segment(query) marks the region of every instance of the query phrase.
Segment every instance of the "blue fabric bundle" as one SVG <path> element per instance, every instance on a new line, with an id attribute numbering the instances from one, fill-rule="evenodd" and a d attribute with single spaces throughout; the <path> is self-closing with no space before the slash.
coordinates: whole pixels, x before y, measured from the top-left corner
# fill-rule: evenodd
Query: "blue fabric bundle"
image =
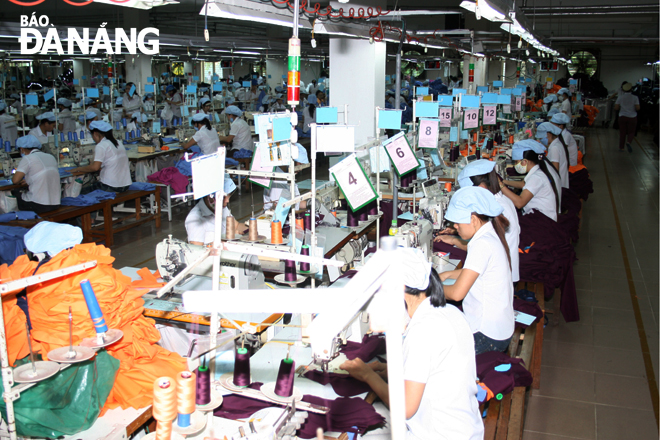
<path id="1" fill-rule="evenodd" d="M 155 190 L 156 186 L 156 185 L 151 183 L 145 182 L 135 182 L 130 185 L 129 190 L 130 190 L 150 191 Z"/>
<path id="2" fill-rule="evenodd" d="M 15 220 L 29 220 L 37 218 L 36 213 L 31 211 L 15 211 L 7 213 L 3 214 L 0 214 L 0 222 L 7 222 Z"/>
<path id="3" fill-rule="evenodd" d="M 108 192 L 100 190 L 96 190 L 87 194 L 76 197 L 75 198 L 67 197 L 61 199 L 61 205 L 66 206 L 90 206 L 101 202 L 105 200 L 114 199 L 116 194 L 113 192 Z"/>
<path id="4" fill-rule="evenodd" d="M 252 157 L 252 152 L 253 151 L 242 148 L 238 151 L 239 152 L 234 153 L 234 158 L 248 158 Z"/>
<path id="5" fill-rule="evenodd" d="M 0 264 L 12 264 L 16 258 L 24 253 L 24 235 L 29 231 L 27 228 L 8 226 L 0 226 Z"/>

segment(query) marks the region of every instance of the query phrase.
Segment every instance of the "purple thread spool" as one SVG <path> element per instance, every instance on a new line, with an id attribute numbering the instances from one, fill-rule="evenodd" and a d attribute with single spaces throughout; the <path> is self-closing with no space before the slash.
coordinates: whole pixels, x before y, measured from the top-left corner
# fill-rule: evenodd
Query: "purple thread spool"
<path id="1" fill-rule="evenodd" d="M 362 207 L 358 212 L 358 220 L 361 221 L 367 221 L 368 219 L 368 211 L 367 207 Z"/>
<path id="2" fill-rule="evenodd" d="M 278 372 L 277 380 L 276 381 L 274 391 L 278 396 L 287 397 L 292 396 L 294 383 L 295 371 L 295 362 L 291 359 L 287 358 L 282 360 Z"/>
<path id="3" fill-rule="evenodd" d="M 305 231 L 311 231 L 311 214 L 308 212 L 307 211 L 304 215 L 304 227 Z"/>
<path id="4" fill-rule="evenodd" d="M 359 216 L 359 214 L 354 212 L 349 206 L 347 209 L 347 226 L 351 227 L 355 227 L 358 226 Z"/>
<path id="5" fill-rule="evenodd" d="M 211 397 L 210 372 L 208 366 L 199 366 L 196 376 L 196 405 L 205 405 L 211 402 Z"/>
<path id="6" fill-rule="evenodd" d="M 377 203 L 375 200 L 368 205 L 368 215 L 378 215 L 378 208 Z"/>
<path id="7" fill-rule="evenodd" d="M 293 282 L 297 281 L 297 276 L 296 265 L 295 261 L 291 260 L 285 260 L 285 281 L 289 282 Z"/>
<path id="8" fill-rule="evenodd" d="M 310 268 L 310 263 L 302 262 L 300 264 L 300 270 L 305 272 L 309 272 L 311 267 Z M 302 245 L 301 250 L 301 255 L 309 256 L 310 254 L 309 246 L 307 245 Z"/>
<path id="9" fill-rule="evenodd" d="M 248 349 L 243 347 L 244 348 L 237 348 L 235 356 L 235 363 L 233 381 L 234 385 L 241 387 L 245 387 L 251 384 L 250 375 L 250 355 Z"/>

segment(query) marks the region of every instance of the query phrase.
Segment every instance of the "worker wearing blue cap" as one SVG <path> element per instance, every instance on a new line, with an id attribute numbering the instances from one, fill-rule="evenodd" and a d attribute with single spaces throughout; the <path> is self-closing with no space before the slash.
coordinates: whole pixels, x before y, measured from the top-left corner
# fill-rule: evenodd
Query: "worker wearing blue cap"
<path id="1" fill-rule="evenodd" d="M 476 186 L 489 190 L 494 195 L 495 199 L 503 208 L 503 215 L 509 221 L 509 226 L 505 233 L 505 237 L 508 245 L 511 262 L 512 279 L 514 283 L 519 281 L 519 261 L 518 250 L 520 230 L 517 212 L 513 202 L 502 193 L 499 185 L 500 179 L 495 170 L 495 162 L 484 159 L 480 159 L 469 163 L 461 172 L 458 177 L 458 181 L 461 188 Z M 455 246 L 463 250 L 467 250 L 467 243 L 454 235 L 455 231 L 447 229 L 433 241 L 441 241 Z"/>
<path id="2" fill-rule="evenodd" d="M 227 107 L 222 113 L 226 115 L 230 123 L 230 131 L 228 136 L 221 136 L 219 139 L 221 143 L 231 144 L 230 152 L 232 153 L 227 155 L 233 158 L 233 153 L 243 149 L 254 151 L 254 142 L 253 144 L 250 128 L 245 120 L 241 118 L 243 113 L 237 106 L 231 105 Z"/>
<path id="3" fill-rule="evenodd" d="M 63 133 L 76 132 L 76 122 L 74 117 L 71 111 L 72 103 L 69 99 L 65 98 L 59 98 L 57 101 L 57 106 L 59 111 L 57 120 L 58 124 L 58 130 Z"/>
<path id="4" fill-rule="evenodd" d="M 126 127 L 126 132 L 136 132 L 137 130 L 142 128 L 142 124 L 146 123 L 148 120 L 147 116 L 139 111 L 136 111 L 131 115 L 130 120 Z"/>
<path id="5" fill-rule="evenodd" d="M 221 146 L 218 134 L 211 124 L 209 118 L 210 116 L 201 112 L 196 114 L 192 118 L 192 126 L 195 128 L 196 132 L 185 144 L 182 144 L 183 149 L 188 149 L 194 145 L 198 145 L 204 155 L 216 153 Z"/>
<path id="6" fill-rule="evenodd" d="M 561 135 L 561 128 L 549 122 L 544 122 L 537 127 L 536 139 L 543 140 L 543 144 L 547 146 L 547 157 L 561 177 L 561 184 L 562 188 L 569 188 L 568 153 L 568 147 L 563 142 Z"/>
<path id="7" fill-rule="evenodd" d="M 214 193 L 199 201 L 186 218 L 185 225 L 189 243 L 197 245 L 205 245 L 212 244 L 214 240 L 215 228 L 215 213 L 216 207 Z M 228 207 L 230 198 L 236 189 L 236 185 L 229 176 L 225 173 L 223 193 L 224 192 L 222 216 L 222 229 L 223 239 L 225 239 L 227 217 L 232 215 Z M 243 224 L 237 223 L 236 228 L 237 234 L 243 235 L 247 227 Z"/>
<path id="8" fill-rule="evenodd" d="M 89 126 L 92 138 L 96 143 L 94 159 L 92 163 L 86 166 L 76 168 L 71 172 L 83 172 L 92 173 L 100 171 L 99 180 L 91 185 L 85 186 L 82 191 L 83 194 L 91 192 L 99 189 L 105 191 L 120 193 L 121 192 L 127 191 L 132 182 L 126 150 L 121 141 L 115 139 L 113 135 L 112 127 L 109 123 L 102 121 L 93 121 Z"/>
<path id="9" fill-rule="evenodd" d="M 11 146 L 15 146 L 15 143 L 18 136 L 16 121 L 15 117 L 12 115 L 7 113 L 7 105 L 4 101 L 0 101 L 0 138 L 3 144 L 2 147 L 4 148 L 5 142 L 9 141 Z"/>
<path id="10" fill-rule="evenodd" d="M 97 114 L 92 109 L 88 109 L 84 115 L 79 115 L 79 120 L 83 128 L 82 130 L 84 134 L 85 139 L 91 139 L 91 132 L 88 126 L 94 121 L 99 120 Z"/>
<path id="11" fill-rule="evenodd" d="M 578 148 L 576 140 L 568 129 L 571 121 L 570 117 L 563 113 L 556 112 L 556 113 L 552 115 L 548 112 L 548 117 L 550 118 L 550 122 L 562 129 L 561 136 L 563 143 L 568 147 L 569 161 L 569 166 L 576 166 L 578 162 Z"/>
<path id="12" fill-rule="evenodd" d="M 19 210 L 41 213 L 55 210 L 60 204 L 61 192 L 60 179 L 57 161 L 52 155 L 41 151 L 42 143 L 34 136 L 30 134 L 16 139 L 16 145 L 21 154 L 22 158 L 12 177 L 12 183 L 17 184 L 24 180 L 28 186 L 27 192 L 20 194 L 21 190 L 12 191 L 16 197 Z"/>
<path id="13" fill-rule="evenodd" d="M 512 149 L 512 158 L 515 163 L 515 170 L 520 174 L 525 174 L 524 182 L 505 180 L 499 184 L 503 194 L 509 198 L 517 208 L 523 210 L 523 214 L 527 214 L 534 210 L 538 210 L 548 217 L 556 221 L 561 205 L 561 180 L 559 175 L 545 156 L 545 147 L 540 143 L 531 139 L 515 142 Z M 514 193 L 506 186 L 522 189 L 520 196 Z"/>
<path id="14" fill-rule="evenodd" d="M 143 111 L 148 113 L 154 111 L 154 95 L 151 93 L 146 93 L 144 97 L 142 108 L 143 108 Z"/>
<path id="15" fill-rule="evenodd" d="M 458 190 L 451 199 L 444 218 L 453 222 L 462 240 L 469 240 L 467 256 L 463 269 L 440 273 L 441 280 L 456 279 L 455 284 L 443 286 L 446 298 L 456 301 L 463 301 L 463 310 L 474 336 L 476 354 L 492 351 L 504 351 L 509 345 L 514 329 L 513 298 L 513 287 L 510 256 L 505 236 L 509 223 L 503 215 L 503 208 L 495 199 L 492 193 L 486 189 L 476 186 L 471 186 Z"/>
<path id="16" fill-rule="evenodd" d="M 168 85 L 166 88 L 166 92 L 165 101 L 169 106 L 172 113 L 173 117 L 181 118 L 181 108 L 180 108 L 184 101 L 183 96 L 179 91 L 176 85 Z"/>
<path id="17" fill-rule="evenodd" d="M 138 92 L 137 88 L 134 83 L 130 82 L 125 85 L 123 99 L 123 105 L 124 117 L 130 117 L 134 112 L 142 109 L 142 99 Z"/>
<path id="18" fill-rule="evenodd" d="M 32 129 L 29 133 L 37 138 L 42 144 L 48 142 L 48 136 L 50 136 L 54 133 L 51 132 L 55 129 L 56 118 L 54 112 L 46 112 L 34 117 L 38 121 L 38 125 Z"/>
<path id="19" fill-rule="evenodd" d="M 558 99 L 561 104 L 560 111 L 565 114 L 571 117 L 572 113 L 571 103 L 570 99 L 571 93 L 567 88 L 561 88 L 557 93 Z"/>

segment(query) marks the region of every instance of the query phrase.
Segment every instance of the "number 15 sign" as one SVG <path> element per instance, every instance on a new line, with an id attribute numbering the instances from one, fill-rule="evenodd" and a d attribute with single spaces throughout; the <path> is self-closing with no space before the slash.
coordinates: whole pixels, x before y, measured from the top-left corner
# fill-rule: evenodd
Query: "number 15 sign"
<path id="1" fill-rule="evenodd" d="M 355 154 L 351 154 L 329 169 L 330 173 L 337 183 L 346 198 L 351 210 L 356 211 L 377 198 L 377 194 Z"/>

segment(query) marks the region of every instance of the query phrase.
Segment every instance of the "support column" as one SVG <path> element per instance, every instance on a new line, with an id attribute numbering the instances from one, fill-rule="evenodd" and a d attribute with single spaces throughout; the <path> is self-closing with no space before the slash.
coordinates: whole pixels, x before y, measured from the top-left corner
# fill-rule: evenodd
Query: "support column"
<path id="1" fill-rule="evenodd" d="M 151 66 L 152 56 L 136 53 L 135 55 L 127 54 L 124 55 L 125 63 L 125 76 L 121 82 L 133 82 L 136 86 L 140 85 L 143 87 L 137 91 L 141 96 L 144 92 L 144 87 L 147 77 L 153 77 Z M 149 11 L 145 10 L 124 8 L 123 23 L 125 31 L 134 27 L 138 33 L 144 28 L 149 26 Z"/>
<path id="2" fill-rule="evenodd" d="M 284 59 L 270 59 L 270 58 L 266 60 L 267 80 L 267 85 L 273 89 L 278 86 L 281 86 L 283 81 L 282 76 L 287 74 L 287 67 Z"/>
<path id="3" fill-rule="evenodd" d="M 82 76 L 86 76 L 89 78 L 91 75 L 91 68 L 89 59 L 73 59 L 73 67 L 74 79 L 82 80 Z M 89 82 L 86 83 L 89 84 Z"/>

